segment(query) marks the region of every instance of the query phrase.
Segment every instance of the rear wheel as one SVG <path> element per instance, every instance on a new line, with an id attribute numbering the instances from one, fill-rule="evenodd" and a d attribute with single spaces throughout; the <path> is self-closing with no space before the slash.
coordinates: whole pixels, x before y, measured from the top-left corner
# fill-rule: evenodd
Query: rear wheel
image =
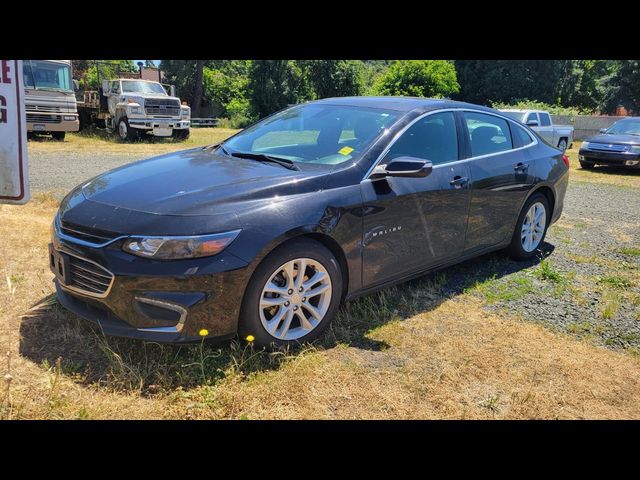
<path id="1" fill-rule="evenodd" d="M 526 202 L 519 216 L 509 249 L 510 256 L 517 260 L 526 260 L 532 258 L 545 237 L 550 217 L 549 203 L 545 195 L 541 193 L 534 193 Z"/>
<path id="2" fill-rule="evenodd" d="M 256 346 L 270 348 L 287 346 L 315 340 L 323 333 L 337 313 L 342 291 L 342 278 L 337 260 L 331 252 L 321 244 L 309 239 L 300 239 L 286 244 L 272 252 L 257 268 L 248 284 L 243 303 L 238 331 L 241 338 L 254 337 Z"/>
<path id="3" fill-rule="evenodd" d="M 53 140 L 58 141 L 64 141 L 66 132 L 51 132 L 51 137 L 52 135 Z"/>
<path id="4" fill-rule="evenodd" d="M 593 169 L 595 166 L 595 164 L 590 162 L 582 161 L 579 162 L 582 169 Z"/>
<path id="5" fill-rule="evenodd" d="M 567 141 L 565 138 L 561 138 L 559 142 L 557 148 L 561 150 L 564 153 L 566 151 L 567 147 Z"/>

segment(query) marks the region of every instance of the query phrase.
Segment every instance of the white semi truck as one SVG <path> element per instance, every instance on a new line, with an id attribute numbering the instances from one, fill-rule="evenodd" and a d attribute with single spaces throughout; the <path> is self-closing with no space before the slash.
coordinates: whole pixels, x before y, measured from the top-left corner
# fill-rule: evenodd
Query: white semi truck
<path id="1" fill-rule="evenodd" d="M 79 125 L 74 88 L 71 72 L 71 60 L 23 60 L 23 80 L 24 84 L 27 131 L 29 136 L 33 136 L 37 134 L 49 134 L 56 140 L 63 141 L 67 132 L 74 132 L 79 130 Z"/>

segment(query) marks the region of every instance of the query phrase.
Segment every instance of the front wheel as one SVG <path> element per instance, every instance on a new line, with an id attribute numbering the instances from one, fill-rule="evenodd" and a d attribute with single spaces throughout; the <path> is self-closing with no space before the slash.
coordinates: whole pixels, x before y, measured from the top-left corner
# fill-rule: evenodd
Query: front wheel
<path id="1" fill-rule="evenodd" d="M 549 203 L 545 195 L 541 193 L 534 193 L 527 201 L 521 211 L 516 226 L 509 249 L 509 253 L 511 257 L 517 260 L 526 260 L 532 258 L 535 254 L 537 249 L 544 239 L 547 231 L 550 214 Z"/>
<path id="2" fill-rule="evenodd" d="M 190 134 L 190 129 L 175 129 L 177 130 L 173 130 L 172 135 L 175 139 L 180 140 L 185 140 L 189 138 Z"/>
<path id="3" fill-rule="evenodd" d="M 130 126 L 126 117 L 122 117 L 119 121 L 117 130 L 120 140 L 125 141 L 131 141 L 135 140 L 139 138 L 138 131 Z"/>
<path id="4" fill-rule="evenodd" d="M 336 315 L 340 302 L 342 291 L 342 278 L 339 265 L 334 255 L 324 245 L 309 239 L 295 240 L 280 247 L 266 257 L 256 270 L 248 284 L 243 302 L 238 332 L 242 339 L 252 336 L 257 347 L 273 348 L 284 347 L 314 340 L 320 336 Z"/>
<path id="5" fill-rule="evenodd" d="M 557 148 L 561 150 L 564 154 L 566 152 L 567 146 L 567 140 L 563 138 L 559 141 Z"/>
<path id="6" fill-rule="evenodd" d="M 62 142 L 65 138 L 65 133 L 67 132 L 51 132 L 51 137 L 52 135 L 53 140 Z"/>
<path id="7" fill-rule="evenodd" d="M 581 161 L 579 162 L 582 169 L 588 169 L 586 170 L 593 169 L 595 165 L 596 164 L 589 162 L 587 162 Z"/>

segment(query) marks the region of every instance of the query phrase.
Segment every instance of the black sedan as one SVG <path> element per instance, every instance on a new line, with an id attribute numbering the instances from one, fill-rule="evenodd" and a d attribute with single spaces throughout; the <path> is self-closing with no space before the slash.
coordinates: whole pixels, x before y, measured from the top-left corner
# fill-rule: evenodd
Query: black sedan
<path id="1" fill-rule="evenodd" d="M 50 261 L 60 302 L 70 310 L 99 324 L 106 334 L 169 342 L 193 341 L 205 337 L 252 337 L 258 346 L 278 346 L 314 340 L 329 326 L 341 302 L 491 251 L 507 249 L 516 260 L 535 256 L 549 226 L 561 216 L 569 171 L 568 159 L 522 124 L 488 108 L 447 100 L 383 97 L 329 98 L 289 108 L 264 119 L 220 144 L 186 150 L 126 165 L 85 182 L 66 196 L 53 223 Z"/>
<path id="2" fill-rule="evenodd" d="M 596 164 L 604 165 L 619 166 L 635 168 L 640 168 L 640 117 L 630 117 L 617 121 L 607 129 L 602 129 L 600 135 L 590 138 L 582 143 L 579 152 L 579 161 L 582 168 L 591 170 Z"/>

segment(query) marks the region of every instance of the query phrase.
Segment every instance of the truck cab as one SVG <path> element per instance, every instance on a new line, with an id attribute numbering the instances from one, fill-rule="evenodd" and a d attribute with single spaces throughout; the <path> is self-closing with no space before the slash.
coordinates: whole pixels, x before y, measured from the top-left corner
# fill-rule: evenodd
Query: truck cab
<path id="1" fill-rule="evenodd" d="M 79 130 L 79 125 L 74 88 L 71 72 L 71 60 L 23 60 L 23 77 L 27 131 L 30 137 L 39 134 L 50 134 L 54 140 L 64 141 L 66 132 L 74 132 Z"/>
<path id="2" fill-rule="evenodd" d="M 568 125 L 554 125 L 549 112 L 541 110 L 527 110 L 505 109 L 500 111 L 506 115 L 523 123 L 533 129 L 544 140 L 548 143 L 564 152 L 572 144 L 574 130 L 572 126 Z"/>
<path id="3" fill-rule="evenodd" d="M 132 79 L 121 78 L 103 81 L 101 94 L 106 98 L 106 110 L 104 117 L 107 128 L 114 130 L 122 140 L 132 140 L 147 134 L 163 137 L 173 136 L 180 139 L 185 139 L 189 136 L 190 128 L 190 107 L 181 104 L 180 99 L 174 96 L 170 96 L 161 83 L 136 78 Z"/>

